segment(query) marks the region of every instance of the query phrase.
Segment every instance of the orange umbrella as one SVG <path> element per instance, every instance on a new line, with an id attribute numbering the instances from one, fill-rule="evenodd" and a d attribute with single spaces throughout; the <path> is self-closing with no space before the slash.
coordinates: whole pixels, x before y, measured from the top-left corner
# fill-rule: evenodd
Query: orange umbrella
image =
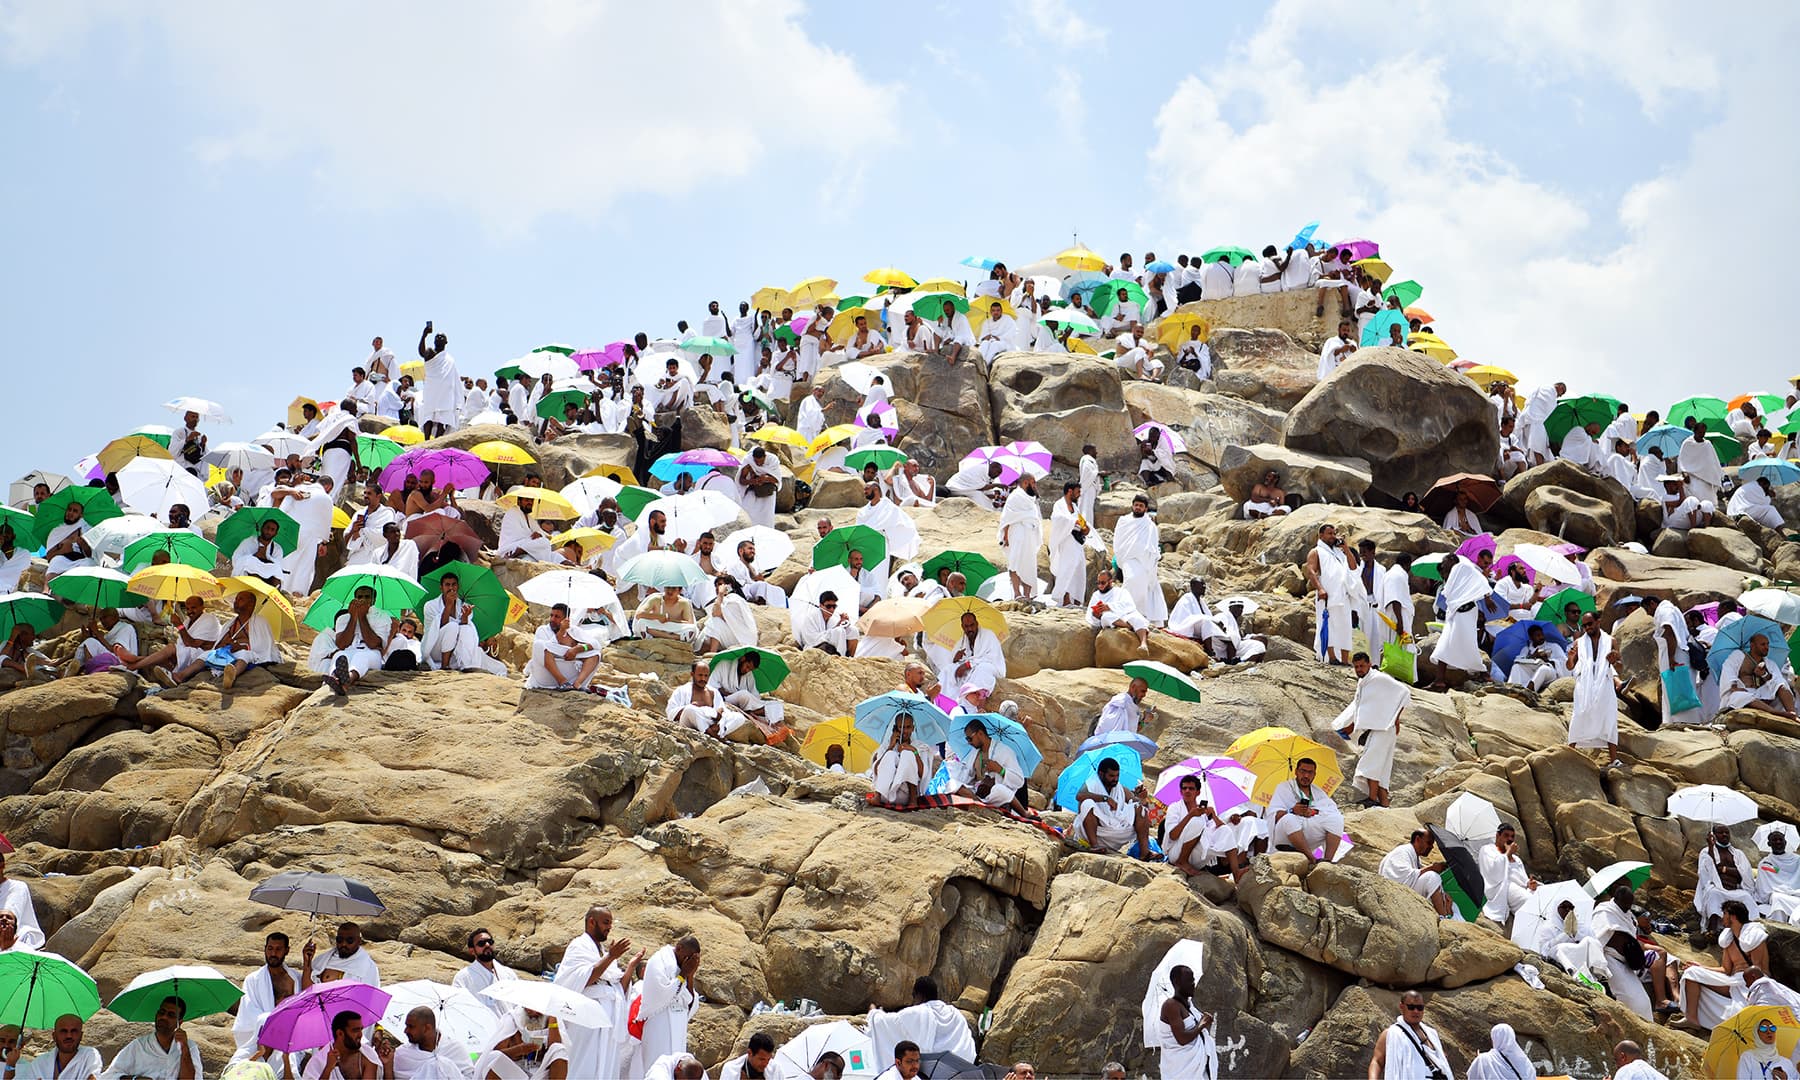
<path id="1" fill-rule="evenodd" d="M 1422 325 L 1432 325 L 1436 319 L 1427 311 L 1421 307 L 1413 306 L 1404 308 L 1403 314 L 1408 320 L 1415 319 L 1420 321 Z"/>

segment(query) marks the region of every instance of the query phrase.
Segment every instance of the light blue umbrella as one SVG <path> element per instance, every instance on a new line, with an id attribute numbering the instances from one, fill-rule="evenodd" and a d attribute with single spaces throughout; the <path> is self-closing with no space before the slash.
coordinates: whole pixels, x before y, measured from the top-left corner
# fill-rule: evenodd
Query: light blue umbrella
<path id="1" fill-rule="evenodd" d="M 1093 750 L 1111 747 L 1123 747 L 1133 750 L 1142 758 L 1149 758 L 1157 752 L 1157 743 L 1138 732 L 1114 731 L 1091 736 L 1079 746 L 1077 753 L 1081 754 Z"/>
<path id="2" fill-rule="evenodd" d="M 1665 460 L 1673 461 L 1679 453 L 1682 445 L 1691 438 L 1691 433 L 1685 427 L 1665 424 L 1653 428 L 1639 437 L 1636 442 L 1636 447 L 1640 455 L 1648 453 L 1651 448 L 1659 450 Z"/>
<path id="3" fill-rule="evenodd" d="M 1738 474 L 1741 482 L 1752 482 L 1757 479 L 1767 478 L 1772 485 L 1779 485 L 1800 482 L 1800 466 L 1789 460 L 1769 458 L 1763 458 L 1739 467 Z"/>
<path id="4" fill-rule="evenodd" d="M 1762 635 L 1768 639 L 1770 651 L 1769 658 L 1778 668 L 1787 662 L 1790 650 L 1784 632 L 1774 621 L 1759 615 L 1746 614 L 1742 618 L 1733 621 L 1717 633 L 1712 652 L 1720 657 L 1722 666 L 1724 657 L 1735 651 L 1748 651 L 1750 642 L 1755 636 Z"/>
<path id="5" fill-rule="evenodd" d="M 912 716 L 914 727 L 913 741 L 915 745 L 944 743 L 954 722 L 950 716 L 934 702 L 922 695 L 899 691 L 894 691 L 866 699 L 854 706 L 855 727 L 884 748 L 897 718 L 903 714 Z"/>
<path id="6" fill-rule="evenodd" d="M 685 588 L 705 580 L 704 572 L 693 558 L 679 552 L 655 549 L 636 556 L 619 568 L 618 580 L 622 588 L 634 584 L 657 589 L 670 587 Z"/>
<path id="7" fill-rule="evenodd" d="M 1127 791 L 1142 783 L 1142 761 L 1135 751 L 1123 745 L 1087 751 L 1069 763 L 1058 777 L 1055 802 L 1058 806 L 1073 811 L 1077 809 L 1077 797 L 1090 778 L 1096 774 L 1102 762 L 1109 760 L 1116 761 L 1120 768 L 1120 783 Z"/>
<path id="8" fill-rule="evenodd" d="M 1146 265 L 1145 271 L 1149 273 L 1171 273 L 1175 272 L 1177 268 L 1174 264 L 1170 263 L 1165 260 L 1157 260 Z"/>
<path id="9" fill-rule="evenodd" d="M 1389 308 L 1381 311 L 1373 317 L 1363 331 L 1360 344 L 1364 347 L 1370 347 L 1391 345 L 1388 327 L 1395 325 L 1400 326 L 1402 343 L 1410 340 L 1410 328 L 1402 310 Z"/>
<path id="10" fill-rule="evenodd" d="M 1310 242 L 1320 225 L 1320 221 L 1314 220 L 1305 225 L 1296 235 L 1287 247 L 1291 250 L 1303 248 Z"/>
<path id="11" fill-rule="evenodd" d="M 999 264 L 997 260 L 971 256 L 960 260 L 961 265 L 972 268 L 985 271 L 994 269 Z"/>
<path id="12" fill-rule="evenodd" d="M 653 463 L 649 470 L 650 476 L 668 483 L 683 474 L 689 475 L 697 480 L 714 470 L 712 466 L 679 462 L 675 460 L 681 455 L 678 451 L 664 454 Z"/>
<path id="13" fill-rule="evenodd" d="M 947 750 L 962 760 L 968 760 L 975 753 L 966 736 L 965 729 L 970 722 L 980 722 L 995 743 L 1004 745 L 1013 751 L 1019 760 L 1021 768 L 1027 777 L 1033 774 L 1042 762 L 1042 753 L 1038 750 L 1023 726 L 1017 722 L 995 713 L 958 716 L 951 719 L 945 742 Z"/>

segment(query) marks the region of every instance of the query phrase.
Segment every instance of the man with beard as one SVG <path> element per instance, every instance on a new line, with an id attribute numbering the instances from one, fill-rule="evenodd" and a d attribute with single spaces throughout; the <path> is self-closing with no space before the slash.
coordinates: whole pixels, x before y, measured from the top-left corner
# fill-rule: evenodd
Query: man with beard
<path id="1" fill-rule="evenodd" d="M 324 1050 L 314 1052 L 302 1074 L 303 1080 L 374 1080 L 378 1076 L 388 1080 L 393 1077 L 391 1054 L 385 1063 L 373 1048 L 363 1042 L 364 1023 L 356 1012 L 346 1010 L 335 1014 L 330 1023 L 331 1041 Z"/>
<path id="2" fill-rule="evenodd" d="M 198 1046 L 190 1041 L 182 1025 L 187 1009 L 185 1001 L 176 995 L 163 998 L 154 1017 L 153 1031 L 126 1044 L 114 1058 L 106 1073 L 108 1077 L 174 1078 L 178 1080 L 196 1080 L 203 1074 Z"/>
<path id="3" fill-rule="evenodd" d="M 1008 494 L 1000 516 L 998 541 L 1007 554 L 1007 569 L 1014 599 L 1034 598 L 1040 590 L 1038 571 L 1038 552 L 1042 545 L 1043 520 L 1037 499 L 1036 478 L 1028 472 L 1022 478 L 1020 484 Z"/>
<path id="4" fill-rule="evenodd" d="M 1168 610 L 1158 577 L 1157 566 L 1160 559 L 1160 533 L 1155 518 L 1150 515 L 1147 496 L 1140 494 L 1133 497 L 1131 514 L 1116 523 L 1114 531 L 1114 561 L 1122 572 L 1124 585 L 1138 611 L 1150 626 L 1161 626 L 1167 621 Z"/>
<path id="5" fill-rule="evenodd" d="M 29 891 L 24 882 L 5 877 L 5 856 L 0 853 L 0 909 L 13 913 L 16 918 L 18 945 L 29 949 L 42 950 L 46 939 L 40 927 Z"/>
<path id="6" fill-rule="evenodd" d="M 274 931 L 266 937 L 264 951 L 265 963 L 248 974 L 243 985 L 244 996 L 237 1005 L 233 1033 L 238 1045 L 234 1061 L 247 1059 L 258 1050 L 258 1037 L 264 1019 L 277 1005 L 300 990 L 301 973 L 286 965 L 290 944 L 288 935 Z"/>
<path id="7" fill-rule="evenodd" d="M 302 974 L 302 989 L 310 988 L 315 981 L 333 981 L 323 977 L 328 972 L 340 973 L 336 977 L 348 981 L 362 982 L 377 987 L 381 985 L 378 966 L 365 948 L 359 926 L 352 922 L 344 922 L 338 927 L 335 939 L 336 948 L 315 958 L 316 944 L 310 940 L 302 950 L 307 965 Z"/>
<path id="8" fill-rule="evenodd" d="M 496 960 L 496 942 L 492 933 L 483 926 L 468 934 L 467 947 L 472 961 L 452 978 L 452 985 L 466 990 L 489 1006 L 497 1014 L 504 1014 L 508 1008 L 504 1003 L 482 996 L 482 991 L 497 983 L 515 981 L 518 975 Z"/>
<path id="9" fill-rule="evenodd" d="M 629 966 L 620 966 L 619 961 L 632 944 L 626 937 L 607 941 L 614 922 L 613 912 L 606 906 L 593 906 L 586 913 L 583 932 L 572 939 L 555 971 L 555 984 L 598 1002 L 612 1026 L 597 1028 L 569 1025 L 563 1033 L 569 1044 L 570 1076 L 603 1077 L 620 1075 L 619 1059 L 626 1028 L 625 988 L 632 972 L 646 958 L 642 949 Z"/>

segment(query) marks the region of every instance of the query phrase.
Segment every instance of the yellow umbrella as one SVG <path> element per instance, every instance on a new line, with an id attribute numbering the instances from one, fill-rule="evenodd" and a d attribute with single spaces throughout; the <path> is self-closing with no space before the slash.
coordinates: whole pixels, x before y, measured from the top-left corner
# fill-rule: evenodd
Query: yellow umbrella
<path id="1" fill-rule="evenodd" d="M 1245 754 L 1257 745 L 1272 738 L 1297 735 L 1292 729 L 1284 726 L 1268 726 L 1253 730 L 1233 741 L 1227 748 L 1224 756 L 1236 759 L 1241 762 L 1245 759 L 1239 755 Z"/>
<path id="2" fill-rule="evenodd" d="M 754 293 L 751 300 L 753 310 L 766 311 L 778 314 L 781 310 L 795 306 L 790 293 L 786 290 L 771 286 L 765 286 Z"/>
<path id="3" fill-rule="evenodd" d="M 217 580 L 225 596 L 232 596 L 241 592 L 250 592 L 258 598 L 256 612 L 267 620 L 275 639 L 281 640 L 296 632 L 299 624 L 298 616 L 287 599 L 279 589 L 258 578 L 247 577 L 226 577 Z"/>
<path id="4" fill-rule="evenodd" d="M 228 475 L 224 469 L 218 466 L 208 464 L 208 475 L 206 481 L 206 487 L 209 489 L 215 488 L 218 484 L 226 480 Z"/>
<path id="5" fill-rule="evenodd" d="M 395 441 L 407 446 L 416 445 L 424 441 L 425 436 L 418 427 L 411 425 L 393 425 L 384 429 L 380 434 Z"/>
<path id="6" fill-rule="evenodd" d="M 423 379 L 425 372 L 425 364 L 421 359 L 401 363 L 399 374 L 403 376 L 410 376 L 417 382 Z"/>
<path id="7" fill-rule="evenodd" d="M 581 514 L 569 500 L 553 489 L 520 485 L 510 489 L 497 500 L 496 505 L 508 509 L 518 508 L 521 499 L 533 501 L 531 516 L 539 519 L 560 520 L 571 520 L 579 518 Z"/>
<path id="8" fill-rule="evenodd" d="M 843 343 L 856 333 L 855 319 L 859 317 L 867 319 L 869 328 L 878 332 L 880 328 L 880 314 L 862 307 L 856 307 L 837 312 L 828 327 L 828 334 L 834 342 Z"/>
<path id="9" fill-rule="evenodd" d="M 291 430 L 297 431 L 305 425 L 307 421 L 303 413 L 303 406 L 312 405 L 316 409 L 320 408 L 317 400 L 298 395 L 289 405 L 287 409 L 287 417 L 288 425 Z"/>
<path id="10" fill-rule="evenodd" d="M 1795 1049 L 1800 1043 L 1800 1023 L 1790 1008 L 1764 1005 L 1747 1007 L 1713 1028 L 1704 1056 L 1704 1075 L 1708 1077 L 1737 1077 L 1740 1058 L 1745 1052 L 1763 1043 L 1758 1028 L 1766 1023 L 1773 1026 L 1774 1050 L 1784 1059 L 1791 1059 Z"/>
<path id="11" fill-rule="evenodd" d="M 1385 284 L 1392 273 L 1392 267 L 1379 257 L 1372 257 L 1356 261 L 1353 265 L 1363 269 L 1376 278 L 1378 282 Z"/>
<path id="12" fill-rule="evenodd" d="M 1055 256 L 1055 262 L 1062 266 L 1075 270 L 1102 271 L 1107 264 L 1102 256 L 1085 247 L 1077 246 L 1061 252 Z"/>
<path id="13" fill-rule="evenodd" d="M 505 616 L 504 625 L 512 625 L 528 611 L 528 604 L 521 598 L 508 592 L 508 609 Z"/>
<path id="14" fill-rule="evenodd" d="M 817 456 L 830 447 L 853 437 L 864 429 L 857 424 L 839 424 L 827 428 L 808 444 L 807 448 L 809 456 Z"/>
<path id="15" fill-rule="evenodd" d="M 1492 365 L 1478 365 L 1467 370 L 1463 373 L 1484 387 L 1496 381 L 1504 382 L 1510 385 L 1515 385 L 1519 378 L 1508 370 Z"/>
<path id="16" fill-rule="evenodd" d="M 781 425 L 766 425 L 748 434 L 744 438 L 775 444 L 790 446 L 801 449 L 807 449 L 809 440 L 793 428 Z"/>
<path id="17" fill-rule="evenodd" d="M 332 529 L 348 529 L 353 521 L 344 508 L 340 507 L 333 507 Z"/>
<path id="18" fill-rule="evenodd" d="M 918 284 L 910 275 L 894 267 L 883 267 L 870 271 L 863 280 L 871 284 L 893 288 L 909 289 L 914 287 Z"/>
<path id="19" fill-rule="evenodd" d="M 966 288 L 962 283 L 943 278 L 937 278 L 921 283 L 916 287 L 915 291 L 922 295 L 934 293 L 948 292 L 960 296 L 966 296 Z"/>
<path id="20" fill-rule="evenodd" d="M 979 625 L 993 632 L 998 638 L 1003 639 L 1009 634 L 1009 628 L 1002 614 L 988 602 L 972 596 L 942 598 L 925 612 L 922 619 L 926 634 L 944 647 L 950 647 L 962 633 L 961 618 L 964 613 L 974 613 Z"/>
<path id="21" fill-rule="evenodd" d="M 622 484 L 630 486 L 639 486 L 637 478 L 631 469 L 622 465 L 602 464 L 582 474 L 583 478 L 599 476 L 613 479 Z"/>
<path id="22" fill-rule="evenodd" d="M 837 282 L 833 279 L 815 276 L 799 282 L 791 291 L 790 296 L 796 307 L 815 305 L 835 290 Z"/>
<path id="23" fill-rule="evenodd" d="M 468 451 L 483 461 L 491 464 L 512 465 L 527 465 L 536 463 L 536 459 L 524 449 L 512 443 L 498 440 L 490 440 L 473 445 Z"/>
<path id="24" fill-rule="evenodd" d="M 879 748 L 872 738 L 855 728 L 852 717 L 845 716 L 825 720 L 815 725 L 807 731 L 800 752 L 805 759 L 823 767 L 826 763 L 825 752 L 832 745 L 840 745 L 844 749 L 843 768 L 852 774 L 866 772 Z"/>
<path id="25" fill-rule="evenodd" d="M 610 533 L 593 527 L 582 527 L 566 530 L 555 535 L 551 539 L 552 547 L 558 549 L 570 542 L 575 542 L 580 546 L 581 556 L 583 561 L 597 551 L 608 550 L 618 539 Z"/>
<path id="26" fill-rule="evenodd" d="M 1008 301 L 999 297 L 979 297 L 972 301 L 967 315 L 972 331 L 979 333 L 990 313 L 993 303 L 1000 304 L 1003 315 L 1016 317 L 1017 312 Z"/>
<path id="27" fill-rule="evenodd" d="M 1411 333 L 1408 343 L 1408 348 L 1425 354 L 1446 364 L 1456 359 L 1457 353 L 1445 341 L 1436 335 L 1422 331 Z"/>
<path id="28" fill-rule="evenodd" d="M 1257 779 L 1252 798 L 1260 805 L 1267 806 L 1276 788 L 1293 776 L 1295 764 L 1304 757 L 1316 762 L 1317 770 L 1314 786 L 1328 796 L 1342 781 L 1341 769 L 1333 751 L 1314 740 L 1290 733 L 1273 737 L 1252 746 L 1245 755 L 1237 758 Z"/>
<path id="29" fill-rule="evenodd" d="M 141 435 L 133 435 L 112 440 L 98 452 L 97 460 L 105 472 L 117 472 L 132 460 L 139 458 L 162 460 L 173 460 L 173 456 L 168 449 L 149 437 Z"/>
<path id="30" fill-rule="evenodd" d="M 1199 340 L 1204 342 L 1209 339 L 1212 325 L 1210 320 L 1196 313 L 1176 313 L 1159 320 L 1155 333 L 1156 340 L 1166 345 L 1172 350 L 1178 349 L 1191 338 L 1193 328 L 1198 326 L 1201 331 Z"/>
<path id="31" fill-rule="evenodd" d="M 191 596 L 210 598 L 222 595 L 221 583 L 211 573 L 182 564 L 168 563 L 144 567 L 132 575 L 128 583 L 128 591 L 150 599 L 169 601 L 182 601 Z"/>
<path id="32" fill-rule="evenodd" d="M 1085 341 L 1073 336 L 1067 339 L 1066 346 L 1068 352 L 1073 354 L 1098 355 L 1098 351 L 1091 345 Z"/>

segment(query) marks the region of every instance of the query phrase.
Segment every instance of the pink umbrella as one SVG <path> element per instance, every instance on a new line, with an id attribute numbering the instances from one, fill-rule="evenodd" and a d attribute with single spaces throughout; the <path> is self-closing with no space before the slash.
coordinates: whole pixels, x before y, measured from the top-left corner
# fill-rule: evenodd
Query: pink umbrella
<path id="1" fill-rule="evenodd" d="M 1185 453 L 1188 448 L 1184 440 L 1166 425 L 1152 421 L 1148 421 L 1133 429 L 1133 436 L 1140 440 L 1144 439 L 1150 430 L 1154 429 L 1158 431 L 1160 445 L 1172 454 Z"/>
<path id="2" fill-rule="evenodd" d="M 803 334 L 812 318 L 812 315 L 803 315 L 793 318 L 788 325 L 788 329 L 792 332 L 797 335 Z"/>
<path id="3" fill-rule="evenodd" d="M 893 405 L 883 400 L 856 414 L 855 423 L 866 428 L 878 429 L 890 440 L 898 434 L 897 412 Z"/>
<path id="4" fill-rule="evenodd" d="M 1477 559 L 1480 552 L 1485 550 L 1491 553 L 1497 550 L 1497 543 L 1492 534 L 1484 532 L 1468 538 L 1461 543 L 1456 550 L 1457 555 L 1473 561 Z"/>
<path id="5" fill-rule="evenodd" d="M 283 1051 L 292 1052 L 323 1047 L 331 1043 L 331 1021 L 339 1012 L 355 1012 L 367 1027 L 380 1021 L 391 999 L 390 994 L 374 986 L 360 982 L 339 981 L 317 984 L 286 999 L 264 1018 L 257 1042 Z"/>
<path id="6" fill-rule="evenodd" d="M 1480 365 L 1478 365 L 1474 360 L 1458 360 L 1449 363 L 1448 367 L 1459 372 L 1468 370 Z"/>
<path id="7" fill-rule="evenodd" d="M 1191 757 L 1162 771 L 1154 794 L 1158 800 L 1171 807 L 1181 804 L 1180 781 L 1184 776 L 1197 776 L 1201 783 L 1201 798 L 1210 802 L 1215 811 L 1224 814 L 1234 807 L 1251 801 L 1249 793 L 1255 786 L 1255 777 L 1234 759 L 1226 757 Z"/>
<path id="8" fill-rule="evenodd" d="M 1516 563 L 1526 566 L 1528 581 L 1535 585 L 1536 571 L 1516 555 L 1510 554 L 1501 558 L 1494 564 L 1493 571 L 1495 579 L 1498 580 L 1505 576 L 1509 571 L 1510 566 Z"/>
<path id="9" fill-rule="evenodd" d="M 1587 549 L 1579 545 L 1571 543 L 1563 543 L 1550 546 L 1550 550 L 1555 553 L 1567 557 L 1571 557 L 1585 553 Z"/>
<path id="10" fill-rule="evenodd" d="M 677 465 L 696 465 L 714 468 L 735 468 L 743 464 L 739 459 L 727 452 L 714 448 L 707 447 L 681 452 L 674 460 Z"/>
<path id="11" fill-rule="evenodd" d="M 78 477 L 84 480 L 104 479 L 105 470 L 99 463 L 96 455 L 89 455 L 76 463 L 74 471 Z"/>
<path id="12" fill-rule="evenodd" d="M 1701 612 L 1707 624 L 1716 626 L 1719 616 L 1719 603 L 1716 601 L 1690 608 L 1690 610 Z"/>
<path id="13" fill-rule="evenodd" d="M 626 342 L 619 341 L 609 344 L 602 349 L 577 352 L 571 356 L 580 370 L 589 371 L 624 363 Z"/>
<path id="14" fill-rule="evenodd" d="M 416 447 L 397 456 L 381 473 L 380 480 L 383 490 L 398 491 L 408 476 L 417 476 L 426 470 L 433 472 L 435 482 L 441 485 L 448 483 L 459 489 L 477 487 L 486 482 L 490 475 L 488 466 L 471 453 L 460 449 Z"/>
<path id="15" fill-rule="evenodd" d="M 1008 443 L 1004 448 L 1007 452 L 1041 468 L 1046 474 L 1053 466 L 1053 453 L 1041 443 L 1025 440 Z"/>
<path id="16" fill-rule="evenodd" d="M 1379 245 L 1375 241 L 1359 238 L 1341 241 L 1335 246 L 1339 251 L 1348 253 L 1352 262 L 1379 254 Z"/>

